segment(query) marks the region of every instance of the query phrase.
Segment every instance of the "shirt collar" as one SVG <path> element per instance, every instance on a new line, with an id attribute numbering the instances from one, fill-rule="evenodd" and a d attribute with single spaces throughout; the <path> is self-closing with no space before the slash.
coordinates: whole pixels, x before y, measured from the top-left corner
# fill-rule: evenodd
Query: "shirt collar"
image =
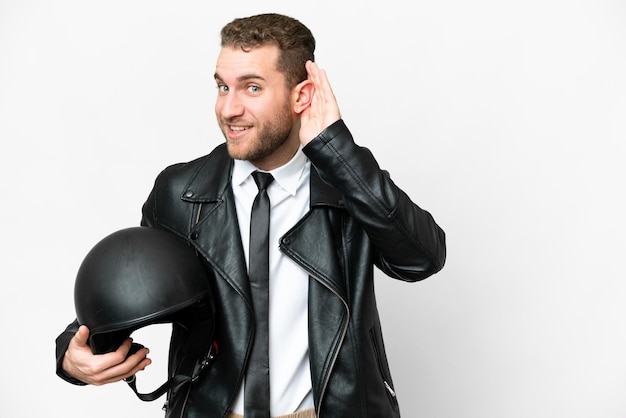
<path id="1" fill-rule="evenodd" d="M 308 160 L 300 147 L 292 159 L 281 167 L 269 171 L 273 176 L 275 181 L 279 186 L 290 194 L 295 196 L 299 181 L 302 176 Z M 232 185 L 239 186 L 251 178 L 251 173 L 255 171 L 264 171 L 259 169 L 250 162 L 246 160 L 234 160 L 234 164 L 232 176 Z"/>

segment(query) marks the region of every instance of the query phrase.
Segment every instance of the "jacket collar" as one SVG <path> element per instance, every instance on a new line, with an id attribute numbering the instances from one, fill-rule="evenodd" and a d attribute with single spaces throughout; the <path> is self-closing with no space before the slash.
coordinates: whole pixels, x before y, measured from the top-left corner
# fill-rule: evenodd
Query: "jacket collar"
<path id="1" fill-rule="evenodd" d="M 250 293 L 244 256 L 240 236 L 231 183 L 233 160 L 228 154 L 224 143 L 198 162 L 199 166 L 193 174 L 181 194 L 181 199 L 189 203 L 202 204 L 202 214 L 196 218 L 195 224 L 192 228 L 192 235 L 197 236 L 193 243 L 204 255 L 207 259 L 246 300 L 250 301 Z M 317 172 L 312 165 L 310 179 L 311 208 L 325 206 L 342 207 L 341 195 L 333 188 L 322 181 Z M 299 230 L 301 234 L 310 234 L 313 240 L 319 239 L 320 222 L 326 223 L 323 216 L 319 219 L 321 214 L 314 216 L 312 209 L 291 231 Z M 335 270 L 336 262 L 332 252 L 323 257 L 325 261 L 323 270 Z"/>
<path id="2" fill-rule="evenodd" d="M 233 164 L 233 160 L 228 154 L 226 144 L 221 144 L 212 152 L 206 157 L 203 163 L 193 175 L 184 189 L 180 198 L 186 201 L 195 203 L 223 201 L 231 182 Z M 310 207 L 324 205 L 338 207 L 344 206 L 343 204 L 340 193 L 321 179 L 315 168 L 311 165 L 310 186 Z"/>
<path id="3" fill-rule="evenodd" d="M 231 181 L 233 160 L 228 154 L 225 143 L 221 145 L 215 148 L 211 153 L 204 157 L 202 162 L 198 168 L 193 174 L 184 189 L 182 190 L 181 199 L 188 202 L 197 203 L 214 202 L 223 201 Z"/>

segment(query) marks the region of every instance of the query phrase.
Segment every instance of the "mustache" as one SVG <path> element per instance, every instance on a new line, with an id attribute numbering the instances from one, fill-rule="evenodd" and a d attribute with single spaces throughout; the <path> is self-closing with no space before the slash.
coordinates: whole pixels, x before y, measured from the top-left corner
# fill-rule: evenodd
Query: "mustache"
<path id="1" fill-rule="evenodd" d="M 253 124 L 240 117 L 226 118 L 221 117 L 223 118 L 219 118 L 220 125 L 221 124 L 225 125 L 236 124 L 242 124 L 240 123 L 251 125 Z"/>

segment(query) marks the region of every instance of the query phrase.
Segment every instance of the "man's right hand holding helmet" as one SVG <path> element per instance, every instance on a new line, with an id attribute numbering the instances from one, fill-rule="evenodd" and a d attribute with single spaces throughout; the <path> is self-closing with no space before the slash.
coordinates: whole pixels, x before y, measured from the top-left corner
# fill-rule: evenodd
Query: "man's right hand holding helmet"
<path id="1" fill-rule="evenodd" d="M 97 386 L 122 380 L 131 377 L 151 364 L 151 360 L 147 356 L 150 350 L 144 347 L 139 349 L 136 353 L 128 355 L 131 349 L 132 339 L 127 337 L 117 350 L 107 353 L 94 355 L 91 348 L 88 344 L 89 330 L 86 326 L 82 325 L 71 340 L 63 360 L 63 370 L 69 375 L 85 383 Z"/>

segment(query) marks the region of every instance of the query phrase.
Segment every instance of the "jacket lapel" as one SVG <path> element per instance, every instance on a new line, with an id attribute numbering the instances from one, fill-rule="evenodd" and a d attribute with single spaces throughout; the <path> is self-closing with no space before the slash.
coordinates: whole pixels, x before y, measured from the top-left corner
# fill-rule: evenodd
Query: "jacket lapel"
<path id="1" fill-rule="evenodd" d="M 182 199 L 200 206 L 196 225 L 192 229 L 190 237 L 197 249 L 202 253 L 217 272 L 234 288 L 249 301 L 250 295 L 246 265 L 243 251 L 232 189 L 230 185 L 232 172 L 232 160 L 228 155 L 226 147 L 223 143 L 211 153 L 205 162 L 190 180 L 182 195 Z"/>
<path id="2" fill-rule="evenodd" d="M 343 208 L 341 196 L 336 190 L 322 181 L 314 167 L 312 167 L 310 179 L 311 209 L 281 240 L 281 250 L 304 268 L 316 279 L 320 281 L 340 297 L 345 298 L 346 294 L 341 272 L 341 261 L 340 256 L 337 252 L 341 247 L 341 223 L 339 211 L 325 210 L 321 208 Z"/>
<path id="3" fill-rule="evenodd" d="M 311 211 L 281 239 L 281 250 L 310 273 L 311 278 L 309 284 L 309 350 L 313 391 L 316 404 L 320 403 L 320 397 L 324 390 L 346 334 L 350 317 L 349 300 L 341 253 L 343 248 L 341 222 L 343 214 L 341 196 L 334 188 L 322 182 L 313 166 L 311 172 Z"/>

